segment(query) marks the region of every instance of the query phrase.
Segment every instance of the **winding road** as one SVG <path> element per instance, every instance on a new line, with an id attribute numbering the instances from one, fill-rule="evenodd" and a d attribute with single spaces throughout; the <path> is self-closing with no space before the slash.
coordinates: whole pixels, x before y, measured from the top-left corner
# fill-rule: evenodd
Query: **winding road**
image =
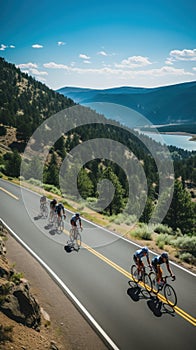
<path id="1" fill-rule="evenodd" d="M 142 289 L 137 287 L 132 283 L 130 273 L 131 257 L 138 246 L 131 242 L 107 230 L 95 225 L 83 219 L 82 246 L 79 252 L 73 251 L 69 252 L 64 249 L 68 239 L 69 221 L 72 212 L 67 211 L 67 215 L 64 232 L 58 233 L 49 225 L 47 219 L 39 219 L 39 195 L 23 188 L 0 179 L 0 217 L 9 227 L 12 233 L 40 262 L 48 271 L 65 292 L 73 301 L 105 341 L 111 349 L 129 350 L 134 349 L 140 350 L 145 348 L 156 347 L 160 350 L 165 349 L 191 350 L 195 349 L 196 323 L 195 315 L 196 311 L 196 275 L 171 262 L 172 269 L 176 276 L 176 280 L 173 284 L 178 298 L 178 305 L 173 309 L 166 304 L 163 298 L 157 300 Z M 155 255 L 151 251 L 149 256 Z"/>

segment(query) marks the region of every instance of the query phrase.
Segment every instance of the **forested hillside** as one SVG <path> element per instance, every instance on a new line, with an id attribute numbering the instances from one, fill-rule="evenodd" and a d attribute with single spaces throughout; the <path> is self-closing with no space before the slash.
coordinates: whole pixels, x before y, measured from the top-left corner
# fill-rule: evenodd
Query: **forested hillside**
<path id="1" fill-rule="evenodd" d="M 139 221 L 148 223 L 151 218 L 152 213 L 158 202 L 164 198 L 159 199 L 160 174 L 157 168 L 153 153 L 163 160 L 162 176 L 164 176 L 164 168 L 167 168 L 167 156 L 162 146 L 154 141 L 143 135 L 138 136 L 137 132 L 124 127 L 115 121 L 111 123 L 103 115 L 98 117 L 99 123 L 92 123 L 76 127 L 63 134 L 51 147 L 44 167 L 43 177 L 46 188 L 66 197 L 73 196 L 77 201 L 77 194 L 72 191 L 72 179 L 74 175 L 75 164 L 69 156 L 69 172 L 64 181 L 63 190 L 59 183 L 59 171 L 66 155 L 78 145 L 84 144 L 88 140 L 101 138 L 115 141 L 130 150 L 130 154 L 124 153 L 124 164 L 121 166 L 108 158 L 99 157 L 83 164 L 78 174 L 77 186 L 80 194 L 92 207 L 97 208 L 101 207 L 99 200 L 100 192 L 106 196 L 103 188 L 98 188 L 97 184 L 106 179 L 111 181 L 115 189 L 113 200 L 101 212 L 107 216 L 118 215 L 123 212 L 128 202 L 126 214 L 130 216 L 138 216 L 137 202 L 133 199 L 139 197 L 142 201 L 143 183 L 141 179 L 141 173 L 135 165 L 134 159 L 138 160 L 139 165 L 144 173 L 147 180 L 147 201 Z M 43 84 L 23 73 L 13 65 L 0 59 L 0 76 L 1 80 L 0 91 L 0 143 L 5 147 L 1 149 L 0 160 L 0 173 L 13 177 L 19 177 L 21 162 L 23 158 L 23 149 L 19 147 L 21 143 L 25 146 L 34 130 L 46 119 L 57 112 L 74 105 L 73 101 L 51 90 Z M 175 171 L 174 197 L 164 222 L 175 231 L 180 230 L 181 234 L 192 236 L 195 232 L 195 195 L 196 173 L 196 152 L 190 152 L 171 147 L 170 149 Z M 35 149 L 35 156 L 33 160 L 34 175 L 29 170 L 29 163 L 28 159 L 24 161 L 23 177 L 28 181 L 39 179 L 40 164 L 36 152 L 36 148 L 32 145 Z M 109 152 L 109 157 L 113 153 L 120 155 L 120 148 L 116 147 Z M 95 111 L 83 107 L 87 117 L 89 113 L 97 115 Z M 123 166 L 130 170 L 132 175 L 128 180 Z M 130 187 L 135 197 L 130 200 L 129 195 Z M 12 139 L 7 138 L 9 133 L 13 135 Z M 103 143 L 102 147 L 108 148 Z"/>
<path id="2" fill-rule="evenodd" d="M 34 131 L 43 120 L 63 109 L 71 106 L 74 104 L 72 100 L 61 95 L 48 88 L 47 86 L 37 81 L 32 77 L 24 73 L 14 65 L 5 61 L 4 59 L 0 57 L 0 123 L 10 126 L 15 127 L 17 132 L 17 139 L 20 140 L 27 141 Z"/>

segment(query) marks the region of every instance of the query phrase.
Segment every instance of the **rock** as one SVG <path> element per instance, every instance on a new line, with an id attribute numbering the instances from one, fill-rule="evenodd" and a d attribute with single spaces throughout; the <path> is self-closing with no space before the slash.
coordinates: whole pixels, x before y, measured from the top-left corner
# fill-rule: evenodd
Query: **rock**
<path id="1" fill-rule="evenodd" d="M 55 342 L 53 341 L 51 341 L 50 346 L 50 350 L 58 350 L 58 348 Z"/>
<path id="2" fill-rule="evenodd" d="M 1 255 L 5 255 L 6 253 L 6 248 L 3 240 L 1 236 L 0 238 L 0 253 Z"/>
<path id="3" fill-rule="evenodd" d="M 28 283 L 21 283 L 18 285 L 14 285 L 11 290 L 3 302 L 0 306 L 1 311 L 9 317 L 14 320 L 26 326 L 31 328 L 38 329 L 41 323 L 41 316 L 40 307 L 38 303 L 34 297 L 30 293 Z"/>

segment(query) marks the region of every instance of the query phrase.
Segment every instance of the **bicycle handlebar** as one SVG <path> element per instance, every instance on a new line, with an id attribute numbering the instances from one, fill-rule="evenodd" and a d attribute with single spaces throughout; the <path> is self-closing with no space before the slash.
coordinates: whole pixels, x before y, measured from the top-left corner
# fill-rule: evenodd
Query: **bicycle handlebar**
<path id="1" fill-rule="evenodd" d="M 162 278 L 166 280 L 168 280 L 166 279 L 171 278 L 173 282 L 176 278 L 175 276 L 167 275 Z"/>

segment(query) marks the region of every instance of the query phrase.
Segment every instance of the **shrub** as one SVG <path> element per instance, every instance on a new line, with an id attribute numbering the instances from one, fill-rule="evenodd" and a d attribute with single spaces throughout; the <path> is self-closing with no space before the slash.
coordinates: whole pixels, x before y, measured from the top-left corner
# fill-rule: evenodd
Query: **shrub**
<path id="1" fill-rule="evenodd" d="M 58 188 L 53 185 L 47 184 L 45 184 L 43 185 L 44 189 L 45 190 L 60 196 L 61 194 L 61 192 Z"/>
<path id="2" fill-rule="evenodd" d="M 0 343 L 5 343 L 5 341 L 10 341 L 14 340 L 12 338 L 13 326 L 6 326 L 0 325 Z"/>
<path id="3" fill-rule="evenodd" d="M 163 248 L 165 244 L 171 244 L 172 239 L 173 239 L 169 234 L 165 234 L 161 233 L 161 234 L 157 236 L 155 240 L 157 245 L 158 245 L 158 247 L 162 249 Z"/>
<path id="4" fill-rule="evenodd" d="M 41 181 L 33 178 L 29 178 L 31 179 L 27 180 L 27 182 L 36 186 L 40 186 L 39 187 L 42 185 Z"/>
<path id="5" fill-rule="evenodd" d="M 159 234 L 163 233 L 164 234 L 171 234 L 169 235 L 175 234 L 172 229 L 172 228 L 166 225 L 161 224 L 157 224 L 159 225 L 155 226 L 154 231 Z"/>
<path id="6" fill-rule="evenodd" d="M 179 249 L 182 254 L 184 252 L 192 254 L 195 258 L 196 256 L 196 236 L 192 236 L 184 235 L 183 237 L 179 237 L 175 240 L 172 240 L 171 243 L 173 246 Z"/>
<path id="7" fill-rule="evenodd" d="M 131 235 L 136 238 L 147 240 L 151 240 L 152 232 L 151 228 L 146 225 L 144 225 L 137 227 L 137 228 L 132 231 L 131 230 Z"/>
<path id="8" fill-rule="evenodd" d="M 180 253 L 179 257 L 181 260 L 190 264 L 196 264 L 196 258 L 191 254 L 187 252 L 185 252 L 181 254 Z"/>
<path id="9" fill-rule="evenodd" d="M 14 284 L 18 285 L 20 283 L 20 279 L 24 276 L 23 275 L 22 273 L 14 273 L 10 278 L 10 282 L 11 280 Z"/>

